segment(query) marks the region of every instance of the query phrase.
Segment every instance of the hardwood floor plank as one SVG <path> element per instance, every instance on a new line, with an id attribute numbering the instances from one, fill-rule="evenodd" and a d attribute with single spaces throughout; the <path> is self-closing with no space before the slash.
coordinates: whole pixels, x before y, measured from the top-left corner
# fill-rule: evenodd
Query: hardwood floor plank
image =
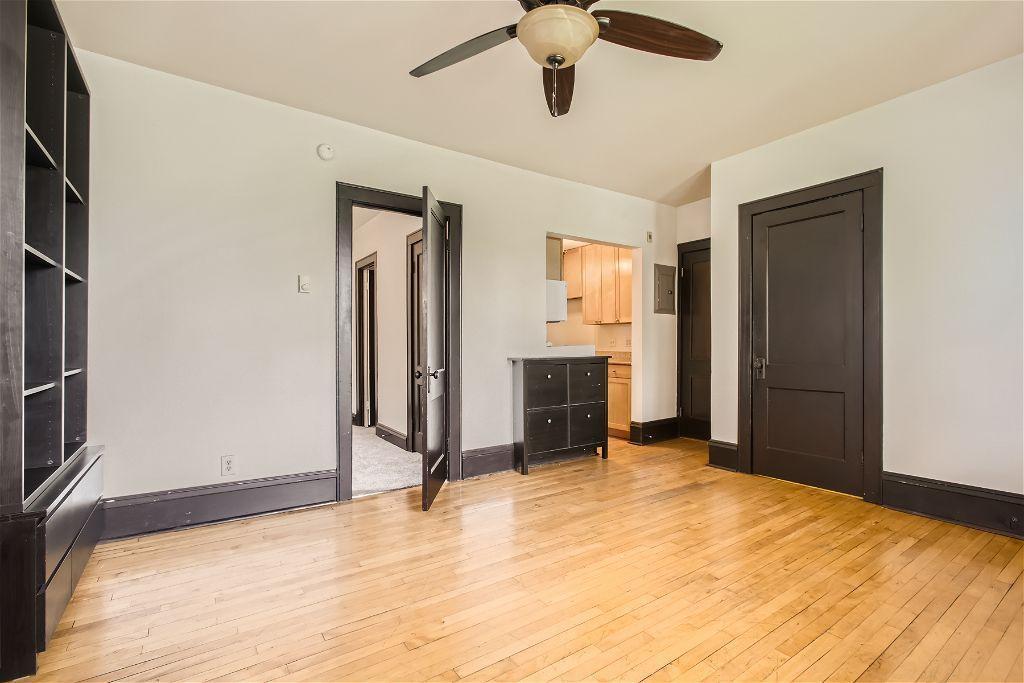
<path id="1" fill-rule="evenodd" d="M 1020 680 L 1024 625 L 1024 545 L 1021 541 L 881 508 L 844 495 L 707 467 L 706 445 L 683 439 L 642 448 L 614 440 L 611 459 L 590 458 L 537 467 L 526 477 L 509 472 L 445 486 L 429 513 L 420 512 L 418 490 L 398 491 L 345 503 L 111 542 L 98 546 L 46 652 L 39 657 L 38 681 L 295 681 L 744 680 Z"/>

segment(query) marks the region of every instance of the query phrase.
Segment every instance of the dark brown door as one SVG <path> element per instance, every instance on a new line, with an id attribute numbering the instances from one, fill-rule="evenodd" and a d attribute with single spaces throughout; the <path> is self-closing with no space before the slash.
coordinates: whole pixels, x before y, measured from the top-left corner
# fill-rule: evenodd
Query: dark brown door
<path id="1" fill-rule="evenodd" d="M 432 195 L 428 187 L 424 187 L 422 208 L 423 226 L 423 238 L 421 307 L 424 362 L 423 378 L 426 383 L 426 396 L 421 409 L 423 443 L 420 452 L 422 456 L 422 510 L 428 509 L 448 477 L 449 465 L 446 438 L 446 393 L 447 377 L 445 371 L 445 273 L 447 257 L 447 220 L 441 206 Z"/>
<path id="2" fill-rule="evenodd" d="M 863 493 L 863 299 L 862 192 L 855 192 L 755 215 L 752 224 L 752 384 L 752 472 L 861 496 Z"/>
<path id="3" fill-rule="evenodd" d="M 409 365 L 412 371 L 410 379 L 408 411 L 408 432 L 411 436 L 411 449 L 416 452 L 422 452 L 424 441 L 422 413 L 426 398 L 425 361 L 425 339 L 422 331 L 423 321 L 422 313 L 423 271 L 423 250 L 422 231 L 418 231 L 408 237 L 408 256 L 409 290 L 408 294 L 409 310 L 409 348 L 410 358 Z"/>
<path id="4" fill-rule="evenodd" d="M 710 246 L 710 240 L 701 240 L 696 243 L 679 245 L 680 280 L 679 291 L 678 398 L 679 402 L 678 411 L 681 436 L 706 440 L 710 438 L 711 402 L 710 386 L 711 364 L 711 313 Z"/>

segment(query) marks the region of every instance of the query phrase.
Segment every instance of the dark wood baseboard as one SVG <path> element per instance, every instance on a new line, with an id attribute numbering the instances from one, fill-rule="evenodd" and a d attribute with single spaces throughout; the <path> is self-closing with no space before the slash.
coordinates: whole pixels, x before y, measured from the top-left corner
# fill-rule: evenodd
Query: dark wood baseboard
<path id="1" fill-rule="evenodd" d="M 676 417 L 644 422 L 631 422 L 629 442 L 638 445 L 646 445 L 679 437 L 679 422 Z"/>
<path id="2" fill-rule="evenodd" d="M 463 451 L 463 477 L 467 478 L 509 470 L 513 470 L 514 448 L 511 443 L 483 448 Z"/>
<path id="3" fill-rule="evenodd" d="M 713 440 L 708 441 L 709 465 L 720 468 L 735 471 L 738 469 L 738 448 L 737 444 Z"/>
<path id="4" fill-rule="evenodd" d="M 710 420 L 703 420 L 681 417 L 679 419 L 679 436 L 694 439 L 708 441 L 710 438 Z"/>
<path id="5" fill-rule="evenodd" d="M 378 422 L 375 428 L 375 432 L 376 436 L 383 439 L 388 442 L 405 450 L 410 450 L 406 434 L 401 433 L 396 430 Z"/>
<path id="6" fill-rule="evenodd" d="M 888 507 L 932 517 L 1018 538 L 1024 538 L 1024 495 L 882 471 L 882 504 Z"/>
<path id="7" fill-rule="evenodd" d="M 331 502 L 336 500 L 337 473 L 333 470 L 321 471 L 257 479 L 128 496 L 104 501 L 104 539 L 118 538 L 174 529 Z"/>

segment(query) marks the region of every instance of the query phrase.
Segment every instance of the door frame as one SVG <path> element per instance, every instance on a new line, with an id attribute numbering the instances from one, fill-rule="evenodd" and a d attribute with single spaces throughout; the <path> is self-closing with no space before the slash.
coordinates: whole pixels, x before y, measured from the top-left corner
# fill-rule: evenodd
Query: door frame
<path id="1" fill-rule="evenodd" d="M 682 365 L 684 332 L 683 309 L 683 289 L 681 285 L 682 276 L 681 274 L 684 255 L 688 253 L 706 250 L 711 252 L 711 241 L 710 237 L 677 244 L 677 298 L 677 366 L 676 370 L 677 378 L 677 418 L 679 433 L 683 435 L 683 385 L 684 381 Z M 709 425 L 710 423 L 710 406 L 709 408 Z M 713 355 L 713 346 L 710 351 Z"/>
<path id="2" fill-rule="evenodd" d="M 336 408 L 336 459 L 337 475 L 336 501 L 352 499 L 352 313 L 352 242 L 353 234 L 352 211 L 354 206 L 421 216 L 422 197 L 340 182 L 336 182 L 335 322 Z M 449 481 L 462 479 L 461 415 L 462 395 L 461 351 L 462 205 L 439 201 L 448 218 L 448 266 L 446 276 L 446 371 L 448 382 L 446 394 L 448 419 Z"/>
<path id="3" fill-rule="evenodd" d="M 407 309 L 406 325 L 407 329 L 407 364 L 410 369 L 414 367 L 415 354 L 414 343 L 414 329 L 417 317 L 418 304 L 413 294 L 412 266 L 413 260 L 413 247 L 423 241 L 423 231 L 421 229 L 407 235 L 405 251 L 406 269 L 406 283 L 405 296 Z M 418 391 L 418 386 L 412 372 L 406 377 L 407 396 L 406 450 L 412 452 L 416 450 L 414 431 L 415 420 L 414 416 L 417 406 L 415 395 Z"/>
<path id="4" fill-rule="evenodd" d="M 882 440 L 882 203 L 883 169 L 879 169 L 746 203 L 739 206 L 739 316 L 738 347 L 738 471 L 752 474 L 752 358 L 752 224 L 755 216 L 766 212 L 859 191 L 863 198 L 863 419 L 863 500 L 881 503 Z"/>
<path id="5" fill-rule="evenodd" d="M 370 282 L 369 291 L 370 300 L 365 303 L 363 299 L 362 280 L 370 270 L 376 271 L 377 252 L 373 252 L 355 263 L 354 267 L 356 282 L 360 284 L 359 291 L 355 292 L 355 318 L 357 322 L 356 366 L 353 372 L 359 412 L 353 414 L 353 426 L 376 426 L 378 416 L 377 405 L 377 304 L 376 273 Z M 368 334 L 368 348 L 364 350 L 364 336 L 363 323 L 366 312 L 363 308 L 368 305 L 369 309 L 369 318 L 372 322 Z M 369 383 L 364 381 L 366 374 L 364 364 L 368 359 L 369 369 Z M 365 424 L 367 398 L 369 398 L 369 424 Z"/>

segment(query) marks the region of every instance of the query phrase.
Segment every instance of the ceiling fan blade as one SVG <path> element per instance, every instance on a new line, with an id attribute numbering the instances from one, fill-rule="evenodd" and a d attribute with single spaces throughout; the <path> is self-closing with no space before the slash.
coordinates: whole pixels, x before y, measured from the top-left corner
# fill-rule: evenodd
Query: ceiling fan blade
<path id="1" fill-rule="evenodd" d="M 600 33 L 599 38 L 617 44 L 639 50 L 672 57 L 708 61 L 713 60 L 720 52 L 723 46 L 720 42 L 696 31 L 667 21 L 629 12 L 613 10 L 597 10 L 592 13 L 596 18 L 606 18 L 609 26 Z"/>
<path id="2" fill-rule="evenodd" d="M 524 11 L 528 12 L 541 6 L 544 4 L 543 0 L 518 0 Z M 598 0 L 591 0 L 595 2 Z"/>
<path id="3" fill-rule="evenodd" d="M 460 44 L 433 58 L 412 70 L 409 74 L 415 77 L 420 77 L 437 71 L 476 55 L 514 38 L 516 34 L 516 23 L 484 34 Z"/>
<path id="4" fill-rule="evenodd" d="M 580 5 L 582 9 L 587 9 L 600 0 L 580 0 Z"/>
<path id="5" fill-rule="evenodd" d="M 556 117 L 564 114 L 569 111 L 574 89 L 575 64 L 566 68 L 553 69 L 547 68 L 542 68 L 545 97 L 551 116 Z"/>

